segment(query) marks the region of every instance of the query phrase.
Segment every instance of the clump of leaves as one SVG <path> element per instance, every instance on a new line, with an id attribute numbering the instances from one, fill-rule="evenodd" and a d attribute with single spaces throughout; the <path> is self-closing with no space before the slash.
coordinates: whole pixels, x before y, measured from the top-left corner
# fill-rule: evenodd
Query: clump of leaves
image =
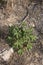
<path id="1" fill-rule="evenodd" d="M 7 37 L 7 41 L 9 44 L 9 45 L 13 47 L 15 51 L 16 51 L 21 55 L 23 53 L 24 49 L 29 49 L 27 50 L 32 49 L 32 43 L 36 40 L 36 36 L 34 34 L 33 36 L 32 30 L 33 32 L 33 28 L 31 27 L 28 28 L 26 23 L 24 22 L 23 22 L 19 25 L 9 26 L 9 33 Z"/>

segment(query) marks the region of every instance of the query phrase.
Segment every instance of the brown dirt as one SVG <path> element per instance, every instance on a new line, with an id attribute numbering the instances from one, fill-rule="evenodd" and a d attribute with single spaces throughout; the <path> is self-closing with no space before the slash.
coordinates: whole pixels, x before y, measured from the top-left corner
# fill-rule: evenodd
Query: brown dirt
<path id="1" fill-rule="evenodd" d="M 9 63 L 5 62 L 7 63 L 2 62 L 2 60 L 0 60 L 0 65 L 43 65 L 43 1 L 42 1 L 41 5 L 39 0 L 37 3 L 37 0 L 34 2 L 30 2 L 30 0 L 14 0 L 13 8 L 9 6 L 9 8 L 7 5 L 7 8 L 0 8 L 0 29 L 3 33 L 0 34 L 0 51 L 4 50 L 2 49 L 6 49 L 10 48 L 8 44 L 5 42 L 5 38 L 8 32 L 8 26 L 14 24 L 21 23 L 19 22 L 25 21 L 29 24 L 27 25 L 31 25 L 31 23 L 35 25 L 35 29 L 34 27 L 35 31 L 34 29 L 34 34 L 38 36 L 38 40 L 33 44 L 33 49 L 29 51 L 25 51 L 23 55 L 21 56 L 20 56 L 15 52 L 14 51 L 14 55 L 12 59 Z M 9 0 L 9 1 L 10 1 L 11 0 Z M 2 41 L 2 39 L 3 39 L 3 40 Z"/>

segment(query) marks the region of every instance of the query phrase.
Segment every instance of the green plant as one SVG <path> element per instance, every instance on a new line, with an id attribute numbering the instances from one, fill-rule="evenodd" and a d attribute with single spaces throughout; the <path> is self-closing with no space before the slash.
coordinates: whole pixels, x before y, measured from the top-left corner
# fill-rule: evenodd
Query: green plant
<path id="1" fill-rule="evenodd" d="M 32 43 L 36 40 L 36 36 L 34 34 L 33 36 L 32 30 L 33 32 L 33 28 L 31 27 L 27 27 L 27 24 L 24 22 L 23 22 L 19 25 L 9 26 L 9 33 L 7 37 L 7 41 L 9 44 L 9 45 L 13 47 L 15 51 L 16 51 L 21 55 L 23 52 L 25 48 L 29 50 L 30 49 L 32 49 Z"/>

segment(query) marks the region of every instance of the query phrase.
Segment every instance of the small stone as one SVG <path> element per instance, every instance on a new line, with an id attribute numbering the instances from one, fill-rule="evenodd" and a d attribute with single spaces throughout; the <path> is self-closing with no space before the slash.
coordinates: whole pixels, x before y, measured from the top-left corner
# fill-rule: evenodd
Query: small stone
<path id="1" fill-rule="evenodd" d="M 12 25 L 10 22 L 9 26 L 11 27 Z"/>
<path id="2" fill-rule="evenodd" d="M 0 54 L 3 60 L 5 61 L 9 61 L 9 60 L 12 56 L 13 52 L 14 54 L 13 48 L 9 48 L 11 49 L 7 50 Z"/>
<path id="3" fill-rule="evenodd" d="M 34 56 L 39 57 L 39 54 L 37 53 L 34 54 L 36 55 Z"/>
<path id="4" fill-rule="evenodd" d="M 29 25 L 33 27 L 34 29 L 35 25 L 32 21 Z"/>
<path id="5" fill-rule="evenodd" d="M 30 65 L 34 65 L 32 62 Z"/>

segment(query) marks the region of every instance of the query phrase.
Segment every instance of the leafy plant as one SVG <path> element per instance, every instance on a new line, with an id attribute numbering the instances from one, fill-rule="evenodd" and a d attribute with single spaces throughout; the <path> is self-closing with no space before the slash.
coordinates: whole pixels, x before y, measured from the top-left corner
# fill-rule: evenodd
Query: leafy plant
<path id="1" fill-rule="evenodd" d="M 33 35 L 32 31 L 33 33 L 33 28 L 31 27 L 27 27 L 27 24 L 24 22 L 23 22 L 19 25 L 9 26 L 9 33 L 7 37 L 7 41 L 9 44 L 9 45 L 13 47 L 15 51 L 16 51 L 21 55 L 26 47 L 28 50 L 31 49 L 32 49 L 32 43 L 36 40 L 36 36 L 34 35 Z"/>

